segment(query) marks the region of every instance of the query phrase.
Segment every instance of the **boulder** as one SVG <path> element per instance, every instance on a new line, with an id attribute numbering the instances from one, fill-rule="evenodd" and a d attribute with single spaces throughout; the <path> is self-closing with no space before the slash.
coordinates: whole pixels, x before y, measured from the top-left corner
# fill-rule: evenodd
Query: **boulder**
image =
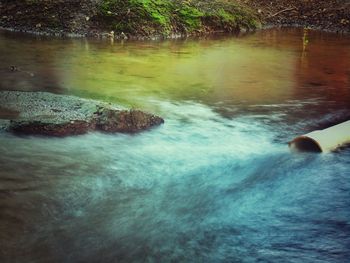
<path id="1" fill-rule="evenodd" d="M 29 92 L 7 91 L 0 91 L 0 103 L 1 107 L 0 111 L 5 113 L 0 115 L 0 119 L 1 129 L 17 134 L 33 135 L 62 136 L 77 135 L 86 133 L 94 130 L 111 133 L 119 132 L 126 133 L 133 133 L 143 131 L 164 123 L 163 119 L 155 115 L 138 110 L 130 110 L 124 109 L 115 105 L 93 100 L 84 99 L 73 96 L 60 95 L 44 92 Z"/>

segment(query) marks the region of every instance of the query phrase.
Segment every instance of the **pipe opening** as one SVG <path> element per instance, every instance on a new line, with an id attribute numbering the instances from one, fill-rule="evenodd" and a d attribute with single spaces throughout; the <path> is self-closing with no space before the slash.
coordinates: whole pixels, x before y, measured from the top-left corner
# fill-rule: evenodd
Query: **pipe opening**
<path id="1" fill-rule="evenodd" d="M 322 152 L 322 150 L 319 144 L 313 139 L 305 136 L 301 136 L 293 140 L 289 145 L 293 151 L 294 150 L 301 152 L 318 152 L 318 153 Z"/>

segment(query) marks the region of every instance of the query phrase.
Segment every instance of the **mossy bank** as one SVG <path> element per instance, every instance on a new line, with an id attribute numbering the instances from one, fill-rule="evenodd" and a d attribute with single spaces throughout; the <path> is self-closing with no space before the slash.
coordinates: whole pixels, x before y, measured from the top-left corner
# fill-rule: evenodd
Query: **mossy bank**
<path id="1" fill-rule="evenodd" d="M 186 0 L 79 0 L 75 1 L 65 0 L 2 0 L 0 4 L 0 27 L 23 31 L 62 35 L 72 34 L 78 35 L 119 37 L 123 38 L 134 37 L 168 37 L 194 35 L 198 35 L 216 32 L 224 32 L 231 33 L 243 30 L 254 30 L 260 26 L 259 20 L 253 11 L 243 4 L 236 1 L 216 0 L 210 1 Z"/>
<path id="2" fill-rule="evenodd" d="M 191 1 L 175 0 L 104 0 L 98 7 L 98 13 L 94 19 L 99 24 L 101 28 L 107 28 L 118 33 L 123 32 L 127 34 L 150 35 L 157 35 L 168 36 L 172 34 L 198 34 L 221 31 L 222 32 L 237 32 L 243 29 L 248 30 L 258 28 L 259 22 L 249 9 L 233 1 L 216 0 L 212 1 L 201 1 L 195 0 Z"/>
<path id="3" fill-rule="evenodd" d="M 342 0 L 206 0 L 72 0 L 0 0 L 0 28 L 18 31 L 64 36 L 68 35 L 119 38 L 163 38 L 205 34 L 218 32 L 229 33 L 236 33 L 243 30 L 254 30 L 261 27 L 270 26 L 300 26 L 316 28 L 329 31 L 350 33 L 350 2 Z"/>

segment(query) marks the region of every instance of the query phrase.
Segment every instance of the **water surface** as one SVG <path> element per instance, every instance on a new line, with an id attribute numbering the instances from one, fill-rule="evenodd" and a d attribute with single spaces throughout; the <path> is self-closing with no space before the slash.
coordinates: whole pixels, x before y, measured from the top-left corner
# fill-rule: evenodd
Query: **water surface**
<path id="1" fill-rule="evenodd" d="M 142 108 L 163 116 L 167 122 L 162 126 L 137 135 L 91 133 L 86 135 L 66 138 L 18 137 L 0 132 L 0 262 L 315 262 L 346 262 L 350 257 L 350 148 L 327 154 L 291 154 L 286 144 L 292 138 L 337 119 L 345 118 L 350 113 L 350 37 L 295 29 L 265 31 L 241 37 L 157 42 L 116 42 L 74 39 L 55 39 L 0 33 L 0 90 L 47 91 L 105 100 L 126 106 Z M 13 72 L 8 68 L 14 64 L 19 70 Z"/>

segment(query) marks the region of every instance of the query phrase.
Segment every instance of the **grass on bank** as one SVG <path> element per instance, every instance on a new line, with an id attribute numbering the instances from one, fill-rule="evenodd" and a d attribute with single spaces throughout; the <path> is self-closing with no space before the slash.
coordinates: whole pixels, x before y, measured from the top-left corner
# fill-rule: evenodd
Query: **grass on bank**
<path id="1" fill-rule="evenodd" d="M 229 32 L 236 32 L 242 29 L 250 30 L 258 27 L 259 23 L 257 19 L 250 10 L 234 1 L 226 0 L 134 0 L 102 0 L 98 6 L 98 15 L 95 17 L 99 24 L 108 30 L 112 30 L 118 33 L 122 32 L 133 35 L 161 35 L 165 36 L 172 33 L 191 34 L 198 34 L 218 31 Z"/>

